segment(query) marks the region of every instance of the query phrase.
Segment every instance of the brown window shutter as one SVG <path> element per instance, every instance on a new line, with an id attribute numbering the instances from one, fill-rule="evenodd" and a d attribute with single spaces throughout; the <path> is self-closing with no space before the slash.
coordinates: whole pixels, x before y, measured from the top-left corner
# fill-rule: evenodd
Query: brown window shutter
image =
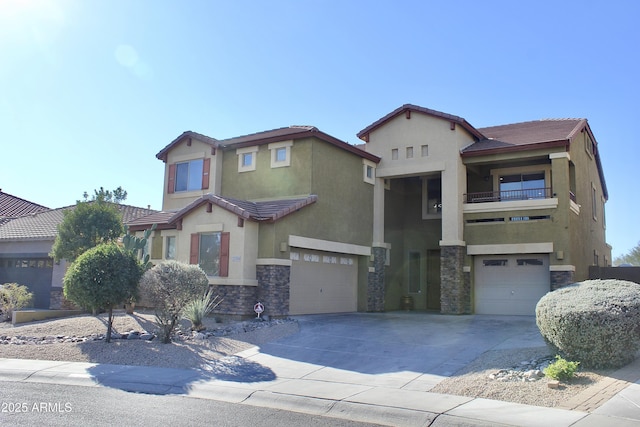
<path id="1" fill-rule="evenodd" d="M 221 234 L 220 253 L 220 262 L 219 277 L 228 277 L 229 271 L 229 257 L 230 235 L 229 231 Z"/>
<path id="2" fill-rule="evenodd" d="M 167 191 L 169 194 L 174 193 L 175 189 L 176 168 L 176 164 L 174 163 L 169 165 L 168 180 L 168 184 Z"/>
<path id="3" fill-rule="evenodd" d="M 209 187 L 210 167 L 210 163 L 211 159 L 209 158 L 205 158 L 203 162 L 203 168 L 202 185 L 202 189 L 208 189 Z"/>
<path id="4" fill-rule="evenodd" d="M 195 233 L 191 234 L 190 249 L 190 261 L 189 259 L 190 264 L 198 264 L 199 258 L 199 234 Z"/>

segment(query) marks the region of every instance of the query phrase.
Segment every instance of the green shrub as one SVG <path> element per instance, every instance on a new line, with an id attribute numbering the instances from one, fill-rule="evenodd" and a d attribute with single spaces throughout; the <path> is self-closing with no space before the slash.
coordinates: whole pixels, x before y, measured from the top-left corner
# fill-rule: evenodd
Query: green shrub
<path id="1" fill-rule="evenodd" d="M 580 363 L 575 361 L 571 362 L 564 359 L 558 355 L 556 355 L 556 361 L 552 363 L 542 371 L 546 376 L 556 380 L 566 381 L 572 378 L 577 370 Z"/>
<path id="2" fill-rule="evenodd" d="M 209 287 L 207 276 L 198 265 L 187 264 L 175 261 L 164 261 L 145 272 L 140 282 L 140 288 L 143 298 L 148 299 L 154 307 L 156 319 L 160 327 L 160 338 L 163 343 L 171 343 L 171 336 L 178 321 L 182 316 L 185 307 L 189 302 L 201 297 Z"/>
<path id="3" fill-rule="evenodd" d="M 543 337 L 554 353 L 559 353 L 570 359 L 579 360 L 583 366 L 591 368 L 621 367 L 633 360 L 640 346 L 640 285 L 632 282 L 610 279 L 612 280 L 589 280 L 568 286 L 549 293 L 540 299 L 536 307 L 536 323 Z"/>
<path id="4" fill-rule="evenodd" d="M 132 252 L 124 250 L 114 243 L 99 245 L 84 252 L 71 264 L 63 279 L 63 290 L 65 298 L 86 309 L 107 309 L 109 314 L 107 329 L 106 342 L 110 342 L 113 318 L 113 308 L 133 298 L 137 295 L 139 281 L 142 274 L 142 267 L 136 256 Z"/>
<path id="5" fill-rule="evenodd" d="M 33 300 L 33 293 L 29 292 L 27 286 L 16 284 L 18 283 L 7 283 L 0 286 L 0 309 L 2 313 L 3 320 L 11 320 L 13 311 L 21 309 L 30 306 Z"/>
<path id="6" fill-rule="evenodd" d="M 183 316 L 192 322 L 192 329 L 198 331 L 203 329 L 202 323 L 204 318 L 214 310 L 222 301 L 222 299 L 218 299 L 217 295 L 214 296 L 211 289 L 209 289 L 206 294 L 187 303 L 183 311 Z"/>

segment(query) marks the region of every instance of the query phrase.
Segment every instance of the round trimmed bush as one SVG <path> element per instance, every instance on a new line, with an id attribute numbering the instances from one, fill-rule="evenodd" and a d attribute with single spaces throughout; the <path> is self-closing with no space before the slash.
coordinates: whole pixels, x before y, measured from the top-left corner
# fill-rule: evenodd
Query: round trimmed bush
<path id="1" fill-rule="evenodd" d="M 581 366 L 594 368 L 621 367 L 632 361 L 640 347 L 640 285 L 629 281 L 611 279 L 609 280 L 589 280 L 571 285 L 549 293 L 540 299 L 536 307 L 536 323 L 547 344 L 557 353 L 563 354 L 568 359 L 581 361 Z"/>

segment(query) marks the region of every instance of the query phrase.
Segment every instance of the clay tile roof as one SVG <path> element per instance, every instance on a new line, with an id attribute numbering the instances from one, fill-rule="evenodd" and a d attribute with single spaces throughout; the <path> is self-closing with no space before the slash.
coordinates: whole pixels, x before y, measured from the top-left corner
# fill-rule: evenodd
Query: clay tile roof
<path id="1" fill-rule="evenodd" d="M 0 240 L 52 240 L 56 238 L 58 225 L 63 221 L 64 215 L 64 211 L 74 209 L 75 205 L 71 206 L 34 213 L 22 216 L 0 226 Z M 117 205 L 123 216 L 123 224 L 141 216 L 147 215 L 154 210 L 126 205 Z"/>
<path id="2" fill-rule="evenodd" d="M 14 218 L 33 213 L 41 212 L 50 209 L 46 207 L 3 192 L 0 189 L 0 224 L 8 221 L 8 219 Z"/>
<path id="3" fill-rule="evenodd" d="M 380 158 L 372 154 L 367 152 L 356 146 L 343 141 L 321 131 L 317 128 L 313 126 L 290 126 L 232 138 L 218 141 L 227 149 L 234 149 L 277 142 L 311 137 L 315 137 L 366 159 L 367 159 L 379 164 Z"/>
<path id="4" fill-rule="evenodd" d="M 488 139 L 499 140 L 505 142 L 519 145 L 535 143 L 550 142 L 571 139 L 586 123 L 586 119 L 547 119 L 489 127 L 479 129 Z"/>
<path id="5" fill-rule="evenodd" d="M 148 228 L 153 224 L 157 224 L 157 229 L 175 228 L 178 221 L 190 213 L 191 211 L 204 204 L 209 203 L 224 209 L 244 219 L 259 222 L 277 221 L 281 218 L 297 211 L 317 201 L 317 195 L 311 195 L 304 198 L 272 200 L 273 201 L 249 201 L 219 196 L 212 194 L 205 194 L 177 212 L 160 212 L 131 221 L 127 224 L 132 231 L 139 231 Z"/>

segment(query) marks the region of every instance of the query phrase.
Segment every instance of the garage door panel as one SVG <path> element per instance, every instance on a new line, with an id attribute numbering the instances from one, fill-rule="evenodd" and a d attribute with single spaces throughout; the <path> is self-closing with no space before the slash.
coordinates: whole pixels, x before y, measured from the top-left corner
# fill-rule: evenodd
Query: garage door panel
<path id="1" fill-rule="evenodd" d="M 329 253 L 301 251 L 296 259 L 292 261 L 290 292 L 290 314 L 311 314 L 349 312 L 357 311 L 357 261 L 356 257 Z"/>
<path id="2" fill-rule="evenodd" d="M 478 256 L 475 260 L 474 270 L 475 312 L 479 314 L 534 315 L 536 305 L 539 299 L 549 291 L 549 263 L 547 254 L 524 254 L 522 255 L 488 256 Z"/>

